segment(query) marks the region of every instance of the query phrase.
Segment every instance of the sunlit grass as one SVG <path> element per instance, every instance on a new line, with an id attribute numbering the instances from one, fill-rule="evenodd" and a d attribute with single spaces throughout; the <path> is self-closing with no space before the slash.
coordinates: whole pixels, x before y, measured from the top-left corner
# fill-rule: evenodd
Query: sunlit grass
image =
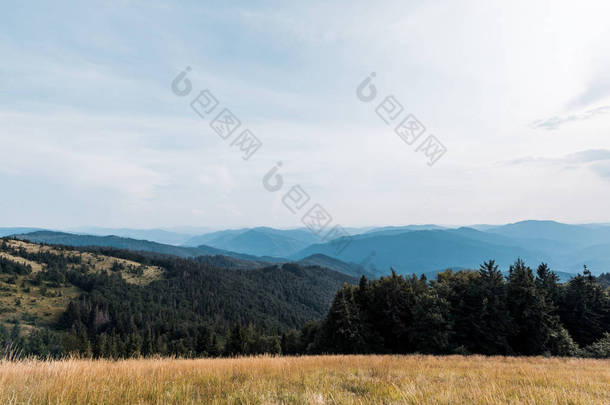
<path id="1" fill-rule="evenodd" d="M 17 263 L 24 264 L 32 266 L 32 275 L 12 275 L 0 273 L 0 323 L 5 323 L 9 329 L 12 325 L 7 323 L 13 320 L 20 320 L 25 331 L 41 325 L 53 325 L 65 310 L 68 303 L 79 296 L 83 292 L 74 286 L 66 285 L 58 287 L 53 287 L 44 282 L 48 294 L 42 294 L 40 285 L 33 285 L 27 281 L 32 279 L 34 275 L 47 267 L 45 264 L 30 260 L 4 252 L 0 252 L 0 256 Z M 123 269 L 119 271 L 124 280 L 128 283 L 140 285 L 146 285 L 161 278 L 164 270 L 155 266 L 142 266 L 137 262 L 103 255 L 67 249 L 61 250 L 55 247 L 8 239 L 5 243 L 12 248 L 23 248 L 26 252 L 33 253 L 47 252 L 68 257 L 81 257 L 81 262 L 91 273 L 112 272 L 113 265 L 117 263 L 122 265 Z M 131 267 L 141 269 L 141 274 L 133 274 L 127 270 Z M 67 264 L 68 269 L 79 269 L 82 264 Z M 14 279 L 9 284 L 9 279 Z"/>
<path id="2" fill-rule="evenodd" d="M 328 404 L 397 403 L 422 404 L 610 404 L 610 360 L 537 358 L 402 356 L 320 356 L 316 357 L 261 357 L 230 359 L 204 359 L 200 360 L 154 359 L 111 361 L 68 360 L 45 362 L 32 360 L 0 363 L 0 404 L 85 404 L 152 404 L 241 403 L 246 404 L 313 403 Z"/>

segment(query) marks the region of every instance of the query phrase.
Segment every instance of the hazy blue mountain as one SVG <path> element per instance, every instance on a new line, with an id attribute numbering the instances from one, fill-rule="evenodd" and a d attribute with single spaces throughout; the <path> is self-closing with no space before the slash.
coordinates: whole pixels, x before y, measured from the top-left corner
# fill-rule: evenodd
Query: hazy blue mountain
<path id="1" fill-rule="evenodd" d="M 319 238 L 314 235 L 307 229 L 299 229 L 281 230 L 264 227 L 257 228 L 221 231 L 192 238 L 184 244 L 187 246 L 196 246 L 203 244 L 221 249 L 247 254 L 258 256 L 263 256 L 286 257 L 314 243 L 319 242 Z"/>
<path id="2" fill-rule="evenodd" d="M 571 248 L 568 244 L 560 241 L 537 238 L 521 238 L 505 236 L 499 233 L 485 232 L 479 231 L 473 228 L 467 227 L 447 230 L 447 232 L 484 242 L 493 244 L 509 246 L 516 246 L 527 250 L 531 252 L 536 252 L 541 260 L 559 260 L 561 255 Z"/>
<path id="3" fill-rule="evenodd" d="M 429 224 L 427 225 L 418 225 L 396 226 L 390 226 L 380 227 L 374 228 L 362 233 L 360 236 L 364 235 L 368 236 L 372 234 L 381 235 L 388 235 L 401 234 L 406 232 L 415 231 L 436 230 L 447 229 L 437 225 Z"/>
<path id="4" fill-rule="evenodd" d="M 117 229 L 113 228 L 89 227 L 82 227 L 80 228 L 76 228 L 74 231 L 80 234 L 85 234 L 103 236 L 116 236 L 151 241 L 164 244 L 175 245 L 182 245 L 194 236 L 190 234 L 172 232 L 160 229 L 137 229 L 121 228 Z"/>
<path id="5" fill-rule="evenodd" d="M 582 271 L 585 263 L 594 274 L 610 271 L 610 227 L 602 225 L 570 225 L 549 221 L 526 221 L 502 226 L 489 227 L 487 232 L 468 227 L 428 231 L 412 231 L 397 233 L 392 229 L 378 231 L 355 236 L 346 250 L 337 256 L 333 245 L 329 244 L 312 245 L 292 257 L 304 257 L 318 253 L 325 254 L 347 262 L 359 263 L 374 252 L 367 266 L 375 266 L 387 274 L 390 266 L 403 273 L 414 272 L 418 274 L 450 268 L 477 268 L 482 261 L 494 258 L 505 270 L 518 257 L 524 259 L 530 266 L 535 267 L 541 262 L 546 262 L 564 279 L 570 278 L 570 274 Z"/>
<path id="6" fill-rule="evenodd" d="M 462 227 L 455 229 L 447 229 L 446 232 L 455 235 L 460 236 L 474 240 L 492 244 L 508 246 L 519 246 L 523 247 L 519 241 L 509 237 L 499 234 L 486 232 L 477 230 L 471 227 Z"/>
<path id="7" fill-rule="evenodd" d="M 572 248 L 589 246 L 599 244 L 610 243 L 610 226 L 605 226 L 601 224 L 596 226 L 586 225 L 577 225 L 565 224 L 552 221 L 542 221 L 528 220 L 489 229 L 488 232 L 499 234 L 513 238 L 522 239 L 527 239 L 550 240 L 560 242 L 572 246 Z"/>
<path id="8" fill-rule="evenodd" d="M 241 234 L 247 231 L 249 228 L 244 228 L 242 229 L 228 230 L 224 230 L 208 233 L 201 235 L 193 236 L 183 243 L 183 246 L 191 247 L 198 246 L 203 244 L 207 244 L 211 241 L 217 240 L 220 243 L 222 243 L 229 240 L 233 237 Z"/>
<path id="9" fill-rule="evenodd" d="M 491 229 L 496 228 L 500 225 L 481 224 L 475 224 L 473 225 L 468 225 L 469 228 L 472 228 L 476 230 L 485 232 Z"/>
<path id="10" fill-rule="evenodd" d="M 285 262 L 289 259 L 332 269 L 356 276 L 364 273 L 368 276 L 387 274 L 391 266 L 401 273 L 414 273 L 419 274 L 440 271 L 446 269 L 477 268 L 483 261 L 494 258 L 504 271 L 518 258 L 523 258 L 532 268 L 545 261 L 564 279 L 569 278 L 570 274 L 582 271 L 583 265 L 587 265 L 594 275 L 610 271 L 610 226 L 603 224 L 570 225 L 549 221 L 525 221 L 507 225 L 468 227 L 449 229 L 431 225 L 423 225 L 373 228 L 362 234 L 352 234 L 351 243 L 341 254 L 336 255 L 336 244 L 323 243 L 305 228 L 282 230 L 264 227 L 219 231 L 191 238 L 187 243 L 194 246 L 177 246 L 132 238 L 109 236 L 79 235 L 46 231 L 38 231 L 25 236 L 33 241 L 78 246 L 91 245 L 112 247 L 189 257 L 206 255 L 219 256 L 216 261 L 230 267 L 246 268 L 260 263 Z M 16 228 L 0 228 L 10 235 L 22 229 Z M 156 237 L 173 237 L 161 231 Z M 227 258 L 251 261 L 250 264 Z"/>
<path id="11" fill-rule="evenodd" d="M 2 237 L 20 234 L 25 233 L 33 232 L 42 230 L 41 228 L 37 228 L 15 227 L 3 227 L 1 228 L 0 229 L 0 237 Z"/>
<path id="12" fill-rule="evenodd" d="M 454 230 L 433 230 L 429 231 L 413 231 L 399 234 L 379 235 L 374 233 L 367 237 L 363 235 L 355 239 L 337 256 L 335 245 L 329 243 L 312 245 L 293 256 L 301 258 L 320 253 L 347 262 L 360 263 L 367 262 L 366 268 L 374 267 L 387 274 L 391 266 L 400 273 L 419 273 L 449 268 L 477 268 L 482 261 L 494 258 L 501 266 L 507 266 L 519 257 L 526 260 L 536 258 L 536 253 L 515 245 L 507 245 L 494 243 L 484 240 L 484 235 L 478 235 L 478 238 L 467 237 Z"/>
<path id="13" fill-rule="evenodd" d="M 194 236 L 212 232 L 218 229 L 208 227 L 196 226 L 174 226 L 170 227 L 165 227 L 161 229 L 170 232 L 189 235 Z"/>
<path id="14" fill-rule="evenodd" d="M 37 243 L 41 243 L 74 246 L 91 246 L 110 247 L 135 251 L 149 252 L 176 256 L 181 257 L 194 257 L 206 255 L 216 255 L 227 256 L 245 260 L 262 261 L 271 263 L 275 262 L 286 261 L 285 259 L 281 259 L 268 257 L 260 257 L 228 251 L 204 245 L 196 247 L 184 247 L 167 245 L 149 241 L 111 236 L 81 235 L 61 232 L 43 231 L 36 232 L 18 235 L 17 237 L 21 239 Z"/>
<path id="15" fill-rule="evenodd" d="M 319 266 L 333 270 L 356 277 L 364 275 L 370 278 L 377 278 L 383 274 L 381 274 L 370 269 L 366 269 L 361 265 L 353 263 L 346 263 L 342 261 L 323 254 L 314 254 L 298 261 L 297 263 L 303 266 Z"/>
<path id="16" fill-rule="evenodd" d="M 572 252 L 568 255 L 566 255 L 570 261 L 571 267 L 582 271 L 584 264 L 596 275 L 610 272 L 610 243 L 605 243 L 586 247 Z"/>

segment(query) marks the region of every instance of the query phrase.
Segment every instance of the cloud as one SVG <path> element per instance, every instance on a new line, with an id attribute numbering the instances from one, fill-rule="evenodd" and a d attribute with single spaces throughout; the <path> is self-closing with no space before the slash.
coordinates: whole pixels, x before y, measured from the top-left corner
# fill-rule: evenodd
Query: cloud
<path id="1" fill-rule="evenodd" d="M 582 125 L 578 136 L 552 140 L 534 136 L 522 125 L 536 118 L 559 115 L 536 123 L 540 129 L 550 129 L 609 112 L 610 101 L 602 99 L 606 86 L 590 74 L 606 71 L 595 63 L 604 53 L 610 28 L 604 24 L 610 3 L 555 4 L 550 8 L 543 2 L 458 2 L 392 1 L 375 4 L 361 0 L 353 1 L 296 3 L 272 1 L 256 5 L 241 1 L 220 5 L 185 2 L 179 5 L 139 1 L 108 2 L 93 13 L 85 6 L 64 5 L 10 6 L 0 17 L 0 120 L 1 124 L 0 173 L 7 197 L 1 202 L 0 221 L 60 227 L 88 224 L 115 226 L 205 225 L 219 227 L 259 225 L 292 226 L 301 222 L 281 205 L 281 193 L 271 194 L 261 188 L 261 177 L 280 159 L 286 186 L 299 184 L 344 225 L 407 222 L 498 222 L 541 212 L 548 216 L 548 204 L 509 200 L 543 187 L 552 189 L 558 217 L 580 221 L 582 213 L 607 221 L 607 207 L 593 197 L 589 208 L 574 205 L 564 190 L 568 186 L 580 195 L 599 195 L 599 181 L 584 182 L 576 169 L 560 180 L 556 176 L 557 167 L 582 167 L 590 178 L 610 178 L 607 158 L 593 147 L 610 148 L 593 125 Z M 197 91 L 207 88 L 264 142 L 264 147 L 248 163 L 188 107 Z M 392 93 L 409 113 L 415 114 L 451 151 L 439 166 L 429 169 L 420 153 L 408 147 L 375 114 L 376 105 Z M 170 91 L 170 81 L 188 64 L 194 94 L 179 99 Z M 354 97 L 357 85 L 373 70 L 379 98 L 367 105 Z M 510 159 L 525 150 L 534 156 L 565 155 L 558 163 L 547 158 L 526 157 L 513 162 L 524 167 L 486 169 L 491 162 Z M 39 196 L 25 193 L 23 184 L 56 203 L 44 211 L 35 206 Z M 533 172 L 528 164 L 557 165 Z M 561 110 L 577 95 L 577 101 L 569 110 Z M 25 206 L 18 201 L 28 197 L 34 202 Z M 509 176 L 500 185 L 498 173 Z M 475 199 L 476 203 L 454 204 Z"/>
<path id="2" fill-rule="evenodd" d="M 591 170 L 592 170 L 599 176 L 610 181 L 610 162 L 606 162 L 595 164 L 591 166 Z"/>
<path id="3" fill-rule="evenodd" d="M 583 92 L 570 103 L 570 107 L 575 108 L 587 106 L 599 101 L 610 95 L 610 76 L 604 69 L 604 73 L 597 76 L 586 88 Z"/>
<path id="4" fill-rule="evenodd" d="M 535 165 L 548 166 L 555 166 L 560 167 L 564 170 L 583 169 L 581 168 L 589 169 L 603 179 L 610 180 L 610 150 L 604 149 L 591 149 L 573 153 L 558 157 L 538 157 L 530 156 L 518 158 L 503 163 L 507 166 Z"/>
<path id="5" fill-rule="evenodd" d="M 602 161 L 606 161 L 610 160 L 610 150 L 600 149 L 593 149 L 574 153 L 566 156 L 564 160 L 569 161 L 576 163 L 586 163 Z"/>
<path id="6" fill-rule="evenodd" d="M 531 123 L 531 127 L 535 129 L 557 130 L 563 125 L 570 122 L 587 120 L 595 117 L 599 115 L 610 113 L 610 106 L 601 106 L 596 108 L 589 110 L 579 114 L 572 114 L 564 116 L 555 116 L 550 118 L 537 120 Z"/>

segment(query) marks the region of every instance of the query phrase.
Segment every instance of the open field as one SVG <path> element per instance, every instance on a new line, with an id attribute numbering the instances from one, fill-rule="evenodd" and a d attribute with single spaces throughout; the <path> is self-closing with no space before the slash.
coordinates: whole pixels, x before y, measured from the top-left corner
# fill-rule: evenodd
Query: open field
<path id="1" fill-rule="evenodd" d="M 185 360 L 157 359 L 114 361 L 69 360 L 50 362 L 29 360 L 21 362 L 4 362 L 0 364 L 0 404 L 167 404 L 229 403 L 252 404 L 278 404 L 282 403 L 323 404 L 399 403 L 418 404 L 610 404 L 610 360 L 539 358 L 469 357 L 455 356 L 416 356 L 328 356 L 295 358 L 289 357 L 256 357 L 250 358 Z"/>

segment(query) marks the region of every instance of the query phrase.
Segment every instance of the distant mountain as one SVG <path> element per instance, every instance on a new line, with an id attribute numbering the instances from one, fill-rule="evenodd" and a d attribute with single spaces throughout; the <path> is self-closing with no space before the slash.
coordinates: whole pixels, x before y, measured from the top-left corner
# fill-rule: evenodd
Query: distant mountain
<path id="1" fill-rule="evenodd" d="M 246 228 L 242 229 L 230 230 L 225 230 L 208 233 L 202 235 L 190 237 L 187 241 L 183 243 L 183 246 L 189 247 L 193 247 L 203 245 L 215 240 L 220 241 L 219 243 L 221 243 L 245 232 L 249 230 Z"/>
<path id="2" fill-rule="evenodd" d="M 500 264 L 506 266 L 519 257 L 526 259 L 536 257 L 534 253 L 517 246 L 504 245 L 485 241 L 485 235 L 480 235 L 476 238 L 463 236 L 454 230 L 433 230 L 431 231 L 414 231 L 397 234 L 379 234 L 373 233 L 369 236 L 361 235 L 353 240 L 338 256 L 335 252 L 335 246 L 329 243 L 312 245 L 294 256 L 301 258 L 320 253 L 348 262 L 359 263 L 368 262 L 367 268 L 374 266 L 384 273 L 388 274 L 390 266 L 400 273 L 419 273 L 457 267 L 470 268 L 477 268 L 482 261 L 493 258 Z M 473 233 L 479 232 L 473 230 L 464 232 Z"/>
<path id="3" fill-rule="evenodd" d="M 43 231 L 39 231 L 25 234 L 17 235 L 17 238 L 37 243 L 53 244 L 79 247 L 80 246 L 91 246 L 110 247 L 135 251 L 149 252 L 168 255 L 172 255 L 184 258 L 201 256 L 206 255 L 216 255 L 227 256 L 245 260 L 262 261 L 271 263 L 285 261 L 277 258 L 265 257 L 258 257 L 219 249 L 203 245 L 196 247 L 182 247 L 162 244 L 143 240 L 139 240 L 114 236 L 104 236 L 82 235 L 61 232 Z"/>
<path id="4" fill-rule="evenodd" d="M 314 243 L 319 242 L 319 238 L 306 229 L 281 230 L 263 227 L 249 229 L 229 230 L 217 232 L 192 238 L 184 244 L 187 246 L 198 246 L 202 244 L 220 249 L 227 250 L 250 255 L 261 256 L 286 257 Z"/>
<path id="5" fill-rule="evenodd" d="M 73 230 L 79 234 L 85 234 L 103 236 L 116 236 L 150 241 L 164 244 L 175 245 L 181 245 L 194 236 L 191 234 L 172 232 L 160 229 L 137 229 L 121 228 L 117 229 L 113 228 L 89 227 L 80 227 Z M 28 233 L 24 231 L 23 233 Z"/>
<path id="6" fill-rule="evenodd" d="M 532 268 L 545 261 L 565 280 L 569 279 L 573 273 L 581 272 L 585 263 L 594 274 L 610 271 L 610 227 L 602 225 L 570 225 L 549 221 L 525 221 L 518 223 L 500 226 L 485 226 L 486 232 L 467 227 L 426 231 L 415 231 L 405 227 L 376 230 L 353 237 L 348 247 L 339 255 L 335 255 L 335 247 L 331 244 L 315 244 L 292 256 L 292 258 L 301 258 L 320 253 L 347 262 L 359 263 L 364 260 L 368 262 L 368 267 L 374 266 L 387 274 L 390 266 L 402 273 L 417 273 L 435 272 L 448 268 L 476 268 L 485 260 L 494 259 L 504 270 L 518 258 L 523 258 Z M 408 232 L 399 232 L 406 228 Z"/>
<path id="7" fill-rule="evenodd" d="M 587 225 L 577 225 L 565 224 L 552 221 L 541 221 L 529 220 L 488 229 L 488 232 L 499 234 L 513 238 L 522 239 L 527 239 L 550 240 L 570 245 L 573 247 L 583 247 L 597 244 L 610 243 L 610 226 L 599 225 L 595 226 Z"/>
<path id="8" fill-rule="evenodd" d="M 369 235 L 373 234 L 378 235 L 390 235 L 399 234 L 412 231 L 435 230 L 441 230 L 447 228 L 431 224 L 426 225 L 418 225 L 396 226 L 390 226 L 374 228 L 367 231 L 359 235 Z"/>
<path id="9" fill-rule="evenodd" d="M 610 243 L 606 243 L 604 244 L 594 245 L 583 248 L 569 254 L 567 260 L 571 260 L 571 268 L 575 268 L 581 271 L 586 264 L 593 274 L 610 273 Z"/>
<path id="10" fill-rule="evenodd" d="M 33 232 L 43 230 L 40 228 L 36 228 L 18 227 L 8 228 L 4 227 L 6 228 L 0 228 L 0 237 L 2 237 L 20 234 Z"/>
<path id="11" fill-rule="evenodd" d="M 326 267 L 354 276 L 388 274 L 390 266 L 402 274 L 436 272 L 446 269 L 477 268 L 484 260 L 495 259 L 504 271 L 518 258 L 524 259 L 532 268 L 545 261 L 558 273 L 565 273 L 562 278 L 569 278 L 572 273 L 581 272 L 585 264 L 595 275 L 610 271 L 610 226 L 606 224 L 569 225 L 551 221 L 533 221 L 529 220 L 506 225 L 479 225 L 475 227 L 445 228 L 435 225 L 415 225 L 361 229 L 364 233 L 352 235 L 348 246 L 341 254 L 336 254 L 336 244 L 323 243 L 306 228 L 284 230 L 262 227 L 219 231 L 191 238 L 181 246 L 116 236 L 79 235 L 47 231 L 38 231 L 22 237 L 38 242 L 78 246 L 95 245 L 174 255 L 181 257 L 219 256 L 207 261 L 216 261 L 232 268 L 254 268 L 263 263 L 283 263 L 291 260 Z M 155 237 L 174 237 L 161 230 Z M 4 228 L 6 233 L 16 233 L 17 228 Z M 149 236 L 154 236 L 155 230 L 140 232 L 150 232 Z"/>
<path id="12" fill-rule="evenodd" d="M 369 278 L 377 278 L 382 275 L 381 273 L 367 269 L 361 265 L 353 263 L 346 263 L 340 260 L 321 254 L 314 254 L 298 261 L 297 264 L 304 266 L 318 266 L 326 268 L 355 277 L 361 277 L 363 274 Z"/>

